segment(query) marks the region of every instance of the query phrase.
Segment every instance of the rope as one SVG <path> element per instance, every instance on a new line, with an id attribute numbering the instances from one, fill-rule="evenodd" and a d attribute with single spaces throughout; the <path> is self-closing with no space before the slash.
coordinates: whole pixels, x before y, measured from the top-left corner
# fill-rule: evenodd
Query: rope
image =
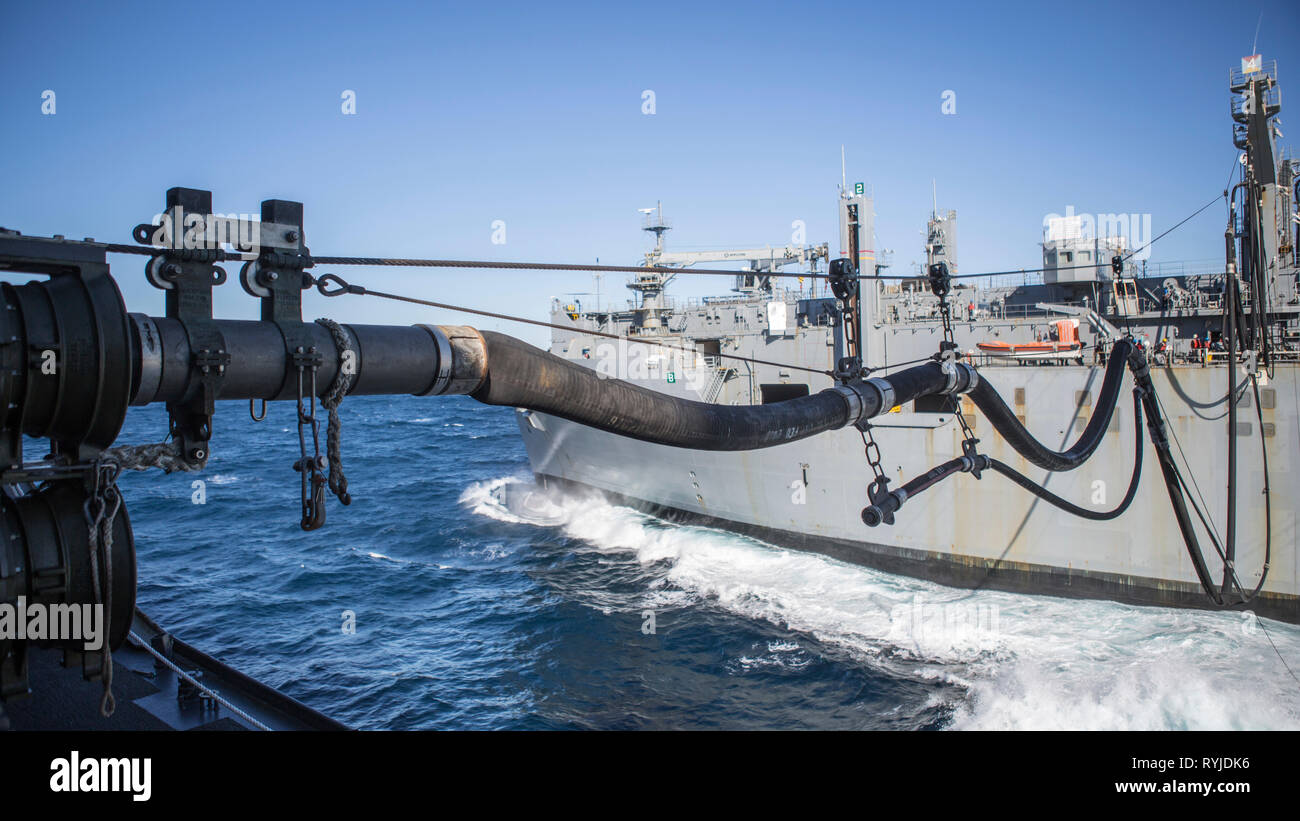
<path id="1" fill-rule="evenodd" d="M 870 373 L 885 370 L 890 370 L 896 368 L 909 366 L 935 360 L 935 355 L 924 357 L 899 363 L 890 363 L 876 367 L 867 367 L 865 370 Z"/>
<path id="2" fill-rule="evenodd" d="M 364 257 L 322 256 L 311 258 L 315 264 L 390 267 L 465 268 L 484 268 L 489 269 L 632 273 L 636 274 L 653 273 L 696 275 L 724 275 L 728 276 L 747 275 L 770 277 L 828 279 L 830 274 L 778 272 L 752 272 L 723 269 L 687 269 L 668 266 L 627 266 L 509 261 L 427 259 Z"/>
<path id="3" fill-rule="evenodd" d="M 656 273 L 675 275 L 720 275 L 733 276 L 748 274 L 776 278 L 830 279 L 831 275 L 811 272 L 751 272 L 723 269 L 689 269 L 664 266 L 627 266 L 509 261 L 337 256 L 304 256 L 306 268 L 316 265 L 333 265 L 391 267 L 458 268 L 629 273 L 637 274 Z M 216 249 L 187 251 L 173 251 L 152 246 L 137 246 L 109 243 L 74 243 L 104 247 L 106 252 L 153 256 L 164 253 L 200 255 L 211 261 L 244 261 L 251 257 L 247 254 Z M 1080 265 L 1050 268 L 1024 268 L 957 275 L 951 275 L 951 279 L 970 279 L 1030 273 L 1097 268 L 1095 263 L 1091 265 Z M 1221 198 L 1217 195 L 1211 201 L 1141 247 L 1128 253 L 1123 259 L 1127 260 L 1197 216 Z M 923 274 L 872 274 L 858 274 L 857 280 L 904 280 L 922 278 Z"/>
<path id="4" fill-rule="evenodd" d="M 350 391 L 354 380 L 355 368 L 347 356 L 351 351 L 347 332 L 336 322 L 328 318 L 319 318 L 314 321 L 329 330 L 338 353 L 339 367 L 334 379 L 320 403 L 328 412 L 327 437 L 327 458 L 329 465 L 328 486 L 343 505 L 350 505 L 352 499 L 347 489 L 349 485 L 344 474 L 341 456 L 341 422 L 338 412 L 338 408 L 345 395 Z"/>
<path id="5" fill-rule="evenodd" d="M 1123 259 L 1125 261 L 1149 247 L 1157 241 L 1175 230 L 1198 215 L 1217 202 L 1222 198 L 1226 200 L 1227 194 L 1226 190 L 1223 194 L 1217 195 L 1207 203 L 1187 217 L 1182 220 L 1141 247 L 1125 255 Z"/>
<path id="6" fill-rule="evenodd" d="M 182 679 L 210 697 L 215 701 L 228 709 L 237 716 L 261 730 L 271 731 L 271 727 L 263 723 L 237 707 L 211 688 L 201 683 L 198 679 L 187 673 L 148 644 L 132 630 L 129 634 L 129 639 L 133 645 L 147 652 Z"/>
<path id="7" fill-rule="evenodd" d="M 313 264 L 385 267 L 467 268 L 513 270 L 535 270 L 628 273 L 662 273 L 676 275 L 736 276 L 741 274 L 777 278 L 831 279 L 831 275 L 811 272 L 756 272 L 720 269 L 680 268 L 665 266 L 626 266 L 508 261 L 420 259 L 415 258 L 346 257 L 312 257 Z M 959 275 L 952 275 L 950 279 L 967 279 L 1048 271 L 1060 271 L 1097 268 L 1096 263 L 1088 265 L 1065 266 L 1049 268 L 1024 268 Z M 872 274 L 843 277 L 849 280 L 904 280 L 924 278 L 924 274 Z"/>
<path id="8" fill-rule="evenodd" d="M 556 324 L 517 316 L 436 302 L 428 300 L 371 290 L 360 286 L 351 285 L 335 274 L 326 274 L 317 279 L 317 289 L 323 296 L 332 297 L 344 294 L 365 295 L 498 319 L 610 339 L 617 341 L 636 342 L 633 338 L 605 332 Z M 718 352 L 717 357 L 819 374 L 834 377 L 832 371 Z M 694 355 L 700 352 L 694 349 L 654 341 L 645 343 Z M 339 287 L 333 290 L 325 288 L 330 283 L 337 283 Z"/>
<path id="9" fill-rule="evenodd" d="M 717 276 L 754 275 L 775 278 L 796 278 L 829 279 L 831 275 L 812 272 L 757 272 L 723 269 L 680 268 L 667 266 L 627 266 L 509 261 L 333 256 L 307 257 L 307 268 L 316 265 L 336 265 L 382 267 L 467 268 L 511 270 L 535 270 L 624 273 L 662 273 L 674 275 L 698 275 Z M 150 256 L 158 255 L 170 251 L 150 246 L 137 246 L 109 243 L 91 243 L 104 248 L 106 252 Z M 953 275 L 952 279 L 962 279 L 1042 272 L 1047 268 L 1020 268 L 1011 270 L 959 275 Z M 201 251 L 213 261 L 247 261 L 250 257 L 246 254 L 216 250 Z M 855 278 L 865 280 L 901 280 L 923 278 L 924 274 L 861 274 Z M 1097 268 L 1096 264 L 1056 267 L 1049 270 L 1060 271 Z"/>
<path id="10" fill-rule="evenodd" d="M 111 634 L 112 602 L 112 557 L 113 540 L 112 531 L 116 515 L 121 507 L 121 496 L 115 485 L 119 467 L 111 462 L 100 461 L 93 466 L 93 491 L 82 508 L 88 527 L 88 546 L 92 585 L 97 601 L 105 610 L 105 621 Z M 112 693 L 113 668 L 111 647 L 106 637 L 100 660 L 100 669 L 103 691 L 99 707 L 101 715 L 106 718 L 111 717 L 115 710 L 115 699 Z M 101 545 L 103 573 L 100 572 Z"/>
<path id="11" fill-rule="evenodd" d="M 102 451 L 102 459 L 112 463 L 123 469 L 142 471 L 152 468 L 159 468 L 169 474 L 176 471 L 195 472 L 202 469 L 203 464 L 191 464 L 183 458 L 178 444 L 173 441 L 152 444 L 119 446 Z"/>

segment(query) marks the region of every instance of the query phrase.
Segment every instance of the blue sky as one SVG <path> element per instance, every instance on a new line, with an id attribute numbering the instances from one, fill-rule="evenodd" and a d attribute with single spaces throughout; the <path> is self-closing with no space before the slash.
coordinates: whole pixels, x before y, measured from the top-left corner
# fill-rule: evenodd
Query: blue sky
<path id="1" fill-rule="evenodd" d="M 130 228 L 161 210 L 168 186 L 210 188 L 216 211 L 258 213 L 261 200 L 274 197 L 305 202 L 307 243 L 315 253 L 636 264 L 648 246 L 636 210 L 661 200 L 674 225 L 668 245 L 681 249 L 786 243 L 795 219 L 805 220 L 809 242 L 834 241 L 841 144 L 846 146 L 850 182 L 865 181 L 874 188 L 878 239 L 902 269 L 919 257 L 935 177 L 941 206 L 959 211 L 959 259 L 964 272 L 1039 265 L 1041 222 L 1049 212 L 1148 213 L 1158 234 L 1220 192 L 1233 164 L 1226 75 L 1250 49 L 1262 11 L 1257 50 L 1279 63 L 1285 129 L 1299 85 L 1300 4 L 1249 1 L 1232 3 L 688 3 L 435 3 L 7 4 L 0 40 L 0 225 L 22 231 L 128 242 Z M 359 284 L 544 319 L 551 295 L 593 290 L 590 275 L 349 269 L 341 271 Z M 353 297 L 328 300 L 312 294 L 304 313 L 356 322 L 466 322 L 543 342 L 546 331 Z M 1155 246 L 1152 261 L 1221 256 L 1223 212 L 1213 209 Z M 144 283 L 141 258 L 111 258 L 130 310 L 162 313 L 162 295 Z M 257 306 L 233 281 L 217 291 L 218 316 L 254 317 Z M 725 292 L 729 282 L 692 276 L 675 288 L 682 295 Z M 602 290 L 625 300 L 622 276 L 610 274 Z M 506 221 L 506 244 L 491 244 L 493 220 Z M 356 92 L 356 115 L 341 113 L 342 91 Z M 40 113 L 45 89 L 56 91 L 56 114 Z M 945 89 L 956 93 L 956 115 L 940 113 Z M 645 89 L 655 91 L 655 114 L 641 113 Z"/>

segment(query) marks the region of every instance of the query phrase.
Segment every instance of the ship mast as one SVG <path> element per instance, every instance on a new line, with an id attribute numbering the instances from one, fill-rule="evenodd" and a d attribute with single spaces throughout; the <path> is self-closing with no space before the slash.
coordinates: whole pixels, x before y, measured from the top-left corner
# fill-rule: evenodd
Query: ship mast
<path id="1" fill-rule="evenodd" d="M 663 327 L 662 315 L 667 308 L 664 295 L 665 289 L 676 276 L 658 271 L 647 271 L 633 276 L 626 286 L 640 295 L 640 304 L 637 309 L 637 327 L 639 331 L 652 334 L 660 332 Z M 644 216 L 642 230 L 655 234 L 655 249 L 647 255 L 647 265 L 656 265 L 663 254 L 664 235 L 672 227 L 663 217 L 661 200 L 654 209 L 640 209 Z"/>
<path id="2" fill-rule="evenodd" d="M 1242 153 L 1241 181 L 1231 190 L 1229 223 L 1225 232 L 1226 253 L 1224 314 L 1227 356 L 1228 444 L 1225 559 L 1222 588 L 1225 595 L 1233 584 L 1237 525 L 1238 400 L 1237 391 L 1239 345 L 1247 376 L 1258 397 L 1258 383 L 1272 376 L 1274 345 L 1271 307 L 1278 301 L 1290 301 L 1296 297 L 1296 262 L 1288 243 L 1293 216 L 1288 183 L 1291 169 L 1285 159 L 1283 173 L 1279 175 L 1273 141 L 1277 128 L 1273 120 L 1281 110 L 1275 60 L 1264 63 L 1260 54 L 1242 58 L 1240 71 L 1230 71 L 1234 146 Z"/>

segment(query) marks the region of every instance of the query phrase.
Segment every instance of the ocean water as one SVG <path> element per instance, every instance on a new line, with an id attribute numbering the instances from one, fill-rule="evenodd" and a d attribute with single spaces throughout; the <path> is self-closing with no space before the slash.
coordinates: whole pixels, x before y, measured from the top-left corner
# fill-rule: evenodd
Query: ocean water
<path id="1" fill-rule="evenodd" d="M 1300 690 L 1272 646 L 1300 673 L 1300 628 L 1231 614 L 1172 610 L 951 588 L 888 574 L 706 528 L 672 525 L 594 497 L 546 495 L 543 523 L 522 519 L 498 501 L 500 485 L 533 481 L 511 409 L 485 407 L 466 398 L 357 397 L 343 403 L 343 454 L 354 502 L 346 508 L 329 496 L 328 524 L 308 534 L 298 528 L 297 438 L 293 403 L 272 404 L 266 421 L 254 423 L 239 403 L 219 403 L 211 459 L 203 474 L 128 474 L 120 481 L 138 540 L 139 605 L 163 625 L 207 652 L 351 726 L 364 729 L 917 729 L 1014 728 L 1167 729 L 1300 728 Z M 162 408 L 132 408 L 119 443 L 157 442 L 166 432 Z M 345 610 L 355 614 L 355 634 L 343 631 Z"/>

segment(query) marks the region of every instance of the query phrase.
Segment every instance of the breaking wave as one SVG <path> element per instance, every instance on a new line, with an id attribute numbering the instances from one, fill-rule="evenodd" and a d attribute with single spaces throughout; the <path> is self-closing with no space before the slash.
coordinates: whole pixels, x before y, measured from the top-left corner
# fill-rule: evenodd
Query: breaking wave
<path id="1" fill-rule="evenodd" d="M 672 525 L 598 497 L 545 492 L 521 477 L 472 484 L 459 498 L 473 513 L 511 524 L 557 528 L 580 549 L 635 561 L 644 573 L 646 597 L 665 604 L 715 606 L 744 618 L 760 620 L 842 651 L 860 664 L 880 666 L 918 681 L 944 683 L 949 729 L 1300 729 L 1300 687 L 1277 656 L 1279 652 L 1295 670 L 1300 663 L 1300 627 L 1255 619 L 1251 615 L 1130 606 L 1117 603 L 955 589 L 782 548 L 716 529 Z M 811 659 L 798 640 L 771 642 L 729 662 L 729 672 L 775 666 L 797 674 Z M 527 511 L 512 510 L 503 491 L 509 484 L 515 498 L 528 497 Z M 588 592 L 604 609 L 615 605 L 596 588 Z"/>

